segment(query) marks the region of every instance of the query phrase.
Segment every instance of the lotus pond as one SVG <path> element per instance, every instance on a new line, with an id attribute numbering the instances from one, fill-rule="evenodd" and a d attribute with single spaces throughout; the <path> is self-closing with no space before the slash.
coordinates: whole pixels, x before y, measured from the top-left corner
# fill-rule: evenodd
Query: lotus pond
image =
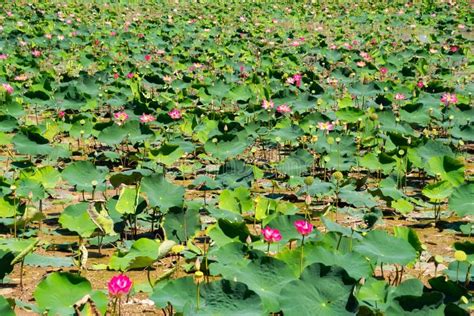
<path id="1" fill-rule="evenodd" d="M 470 1 L 358 2 L 321 1 L 301 2 L 266 1 L 251 3 L 237 1 L 171 2 L 17 1 L 0 3 L 0 315 L 413 315 L 468 315 L 474 311 L 474 203 L 473 17 Z"/>

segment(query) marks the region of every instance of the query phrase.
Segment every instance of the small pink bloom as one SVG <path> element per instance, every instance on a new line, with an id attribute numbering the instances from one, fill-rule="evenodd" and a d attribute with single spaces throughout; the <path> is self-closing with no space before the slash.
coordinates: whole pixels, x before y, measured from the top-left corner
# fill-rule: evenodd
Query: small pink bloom
<path id="1" fill-rule="evenodd" d="M 459 49 L 459 47 L 457 46 L 450 46 L 450 52 L 454 53 L 458 51 Z"/>
<path id="2" fill-rule="evenodd" d="M 115 36 L 118 34 L 114 31 L 111 31 L 110 34 L 110 36 Z"/>
<path id="3" fill-rule="evenodd" d="M 144 56 L 144 58 L 146 61 L 150 61 L 151 59 L 151 55 L 148 54 Z"/>
<path id="4" fill-rule="evenodd" d="M 44 35 L 45 37 L 46 38 L 50 40 L 52 39 L 52 35 L 50 34 L 46 34 Z"/>
<path id="5" fill-rule="evenodd" d="M 182 114 L 180 110 L 175 108 L 176 109 L 171 110 L 168 114 L 172 119 L 177 120 L 181 118 L 182 116 Z"/>
<path id="6" fill-rule="evenodd" d="M 41 51 L 34 49 L 36 50 L 34 50 L 31 52 L 33 56 L 37 58 L 41 56 Z"/>
<path id="7" fill-rule="evenodd" d="M 5 89 L 8 94 L 12 94 L 14 91 L 13 87 L 10 85 L 6 83 L 2 84 L 2 85 L 4 89 Z"/>
<path id="8" fill-rule="evenodd" d="M 113 76 L 113 77 L 115 80 L 119 78 L 119 74 L 118 73 L 114 73 Z"/>
<path id="9" fill-rule="evenodd" d="M 8 17 L 12 17 L 13 15 L 13 13 L 11 11 L 7 11 L 6 13 Z"/>
<path id="10" fill-rule="evenodd" d="M 127 295 L 130 291 L 132 285 L 132 281 L 126 276 L 122 274 L 121 274 L 113 277 L 112 277 L 108 283 L 108 291 L 110 296 L 113 297 L 119 297 Z"/>
<path id="11" fill-rule="evenodd" d="M 6 54 L 0 54 L 0 60 L 4 60 L 7 59 L 8 55 Z"/>
<path id="12" fill-rule="evenodd" d="M 273 229 L 268 226 L 261 230 L 261 232 L 265 241 L 269 243 L 277 242 L 281 240 L 282 237 L 279 230 L 277 229 Z"/>
<path id="13" fill-rule="evenodd" d="M 379 70 L 382 75 L 384 75 L 388 73 L 388 69 L 385 67 L 381 67 Z"/>
<path id="14" fill-rule="evenodd" d="M 149 114 L 142 114 L 140 117 L 140 122 L 143 123 L 148 123 L 154 121 L 155 121 L 155 117 L 153 115 Z"/>
<path id="15" fill-rule="evenodd" d="M 422 88 L 425 86 L 424 82 L 420 80 L 420 81 L 417 82 L 417 87 L 421 89 Z"/>
<path id="16" fill-rule="evenodd" d="M 300 42 L 295 40 L 296 41 L 292 41 L 290 44 L 291 46 L 296 47 L 300 46 Z"/>
<path id="17" fill-rule="evenodd" d="M 72 20 L 68 19 L 67 21 L 66 19 L 66 24 L 71 24 L 72 22 Z"/>
<path id="18" fill-rule="evenodd" d="M 15 76 L 14 80 L 17 81 L 26 81 L 28 79 L 28 75 L 24 74 L 19 75 Z"/>
<path id="19" fill-rule="evenodd" d="M 300 74 L 297 74 L 293 75 L 293 78 L 295 82 L 295 85 L 298 87 L 300 87 L 302 79 L 302 75 Z"/>
<path id="20" fill-rule="evenodd" d="M 337 48 L 338 47 L 334 44 L 332 44 L 328 47 L 332 50 L 336 50 Z"/>
<path id="21" fill-rule="evenodd" d="M 334 129 L 334 124 L 330 122 L 319 122 L 318 125 L 318 127 L 320 130 L 331 131 Z"/>
<path id="22" fill-rule="evenodd" d="M 458 101 L 457 96 L 454 94 L 448 93 L 444 93 L 441 98 L 441 102 L 445 104 L 446 106 L 450 104 L 456 104 Z"/>
<path id="23" fill-rule="evenodd" d="M 140 33 L 136 36 L 139 38 L 144 38 L 144 34 L 142 33 Z"/>
<path id="24" fill-rule="evenodd" d="M 292 77 L 288 77 L 286 81 L 287 84 L 293 85 L 295 82 L 294 78 Z"/>
<path id="25" fill-rule="evenodd" d="M 305 236 L 310 234 L 313 230 L 314 226 L 310 222 L 303 220 L 298 220 L 294 222 L 294 225 L 295 227 L 301 235 Z"/>
<path id="26" fill-rule="evenodd" d="M 356 61 L 356 65 L 359 67 L 365 67 L 366 66 L 366 62 L 362 61 L 358 61 L 357 63 Z"/>
<path id="27" fill-rule="evenodd" d="M 400 93 L 396 93 L 395 96 L 395 100 L 403 100 L 405 99 L 405 95 Z"/>
<path id="28" fill-rule="evenodd" d="M 287 105 L 285 104 L 281 104 L 283 105 L 279 105 L 276 109 L 277 112 L 282 114 L 289 113 L 291 112 L 291 108 Z"/>
<path id="29" fill-rule="evenodd" d="M 63 118 L 65 117 L 65 111 L 59 111 L 58 114 L 58 118 L 62 119 Z"/>
<path id="30" fill-rule="evenodd" d="M 127 74 L 127 78 L 129 79 L 132 79 L 134 77 L 134 73 L 131 72 Z"/>
<path id="31" fill-rule="evenodd" d="M 122 112 L 118 112 L 114 113 L 114 117 L 116 120 L 117 125 L 121 126 L 122 125 L 123 125 L 126 120 L 127 120 L 129 116 L 128 115 L 125 111 L 120 111 Z"/>
<path id="32" fill-rule="evenodd" d="M 264 99 L 262 103 L 262 108 L 266 110 L 272 109 L 274 106 L 274 102 L 271 100 L 268 101 Z"/>

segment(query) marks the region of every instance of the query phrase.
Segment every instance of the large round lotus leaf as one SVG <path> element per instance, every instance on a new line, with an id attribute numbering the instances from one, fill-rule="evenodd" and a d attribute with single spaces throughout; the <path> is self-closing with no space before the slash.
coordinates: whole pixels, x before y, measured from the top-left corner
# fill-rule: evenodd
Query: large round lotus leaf
<path id="1" fill-rule="evenodd" d="M 321 270 L 327 270 L 319 264 L 313 264 L 305 269 L 299 280 L 295 280 L 285 285 L 280 294 L 280 305 L 284 315 L 308 315 L 309 310 L 312 315 L 326 315 L 330 316 L 351 315 L 355 314 L 346 309 L 353 286 L 349 284 L 344 284 L 342 270 L 333 269 L 328 273 Z"/>
<path id="2" fill-rule="evenodd" d="M 162 212 L 166 211 L 173 207 L 181 207 L 183 203 L 184 199 L 184 195 L 185 189 L 179 185 L 175 185 L 167 181 L 163 174 L 155 174 L 143 178 L 141 184 L 141 189 L 146 193 L 149 202 L 152 207 L 159 207 Z"/>
<path id="3" fill-rule="evenodd" d="M 253 173 L 253 169 L 249 166 L 245 164 L 242 160 L 232 160 L 228 161 L 222 166 L 219 169 L 218 175 L 216 176 L 215 180 L 221 183 L 223 187 L 230 189 L 241 186 L 250 186 L 251 182 L 254 177 Z"/>
<path id="4" fill-rule="evenodd" d="M 201 224 L 200 220 L 199 209 L 193 208 L 172 208 L 166 215 L 164 221 L 163 227 L 166 233 L 166 237 L 177 242 L 182 242 L 186 241 L 189 237 L 194 236 L 201 228 Z"/>
<path id="5" fill-rule="evenodd" d="M 5 297 L 1 296 L 0 297 L 0 315 L 5 316 L 14 316 L 16 315 L 10 303 Z"/>
<path id="6" fill-rule="evenodd" d="M 17 208 L 13 202 L 14 201 L 9 200 L 4 197 L 2 198 L 0 198 L 0 217 L 11 217 L 15 216 L 16 212 L 17 212 Z"/>
<path id="7" fill-rule="evenodd" d="M 15 146 L 15 150 L 20 154 L 31 155 L 45 155 L 49 154 L 52 150 L 52 148 L 47 139 L 43 138 L 41 135 L 30 132 L 25 133 L 18 133 L 13 137 L 12 142 Z"/>
<path id="8" fill-rule="evenodd" d="M 158 259 L 159 255 L 160 242 L 146 238 L 141 238 L 133 243 L 129 251 L 123 251 L 119 250 L 112 256 L 109 264 L 109 268 L 115 270 L 125 271 L 129 269 L 139 268 L 143 268 L 149 266 Z"/>
<path id="9" fill-rule="evenodd" d="M 75 232 L 81 236 L 86 238 L 91 236 L 98 227 L 93 221 L 88 212 L 89 203 L 78 203 L 80 204 L 71 205 L 66 208 L 61 214 L 59 218 L 59 222 L 62 228 L 67 229 L 70 231 Z"/>
<path id="10" fill-rule="evenodd" d="M 121 127 L 116 124 L 113 125 L 104 129 L 99 133 L 98 137 L 98 141 L 99 141 L 110 146 L 119 144 L 124 140 L 127 135 L 127 130 Z"/>
<path id="11" fill-rule="evenodd" d="M 465 216 L 474 216 L 474 183 L 468 183 L 470 184 L 465 184 L 456 188 L 452 194 L 449 199 L 449 209 L 455 211 L 457 215 L 462 217 Z"/>
<path id="12" fill-rule="evenodd" d="M 17 184 L 17 188 L 16 193 L 19 197 L 28 198 L 32 200 L 33 201 L 38 201 L 45 198 L 46 197 L 45 190 L 42 184 L 37 181 L 29 179 L 22 179 L 24 180 L 20 180 Z"/>
<path id="13" fill-rule="evenodd" d="M 219 219 L 217 223 L 209 227 L 208 232 L 208 236 L 220 247 L 226 244 L 231 242 L 238 241 L 245 243 L 247 238 L 250 234 L 249 230 L 246 224 L 242 222 L 235 223 L 225 219 Z"/>
<path id="14" fill-rule="evenodd" d="M 184 315 L 222 315 L 249 316 L 268 315 L 263 311 L 260 297 L 254 292 L 249 290 L 246 285 L 242 283 L 224 280 L 208 283 L 202 283 L 200 286 L 200 298 L 199 309 L 197 309 L 196 298 L 197 290 L 192 277 L 186 277 L 159 284 L 155 286 L 154 291 L 150 299 L 154 301 L 157 307 L 161 308 L 166 307 L 169 302 L 177 313 L 184 313 Z"/>
<path id="15" fill-rule="evenodd" d="M 47 311 L 53 315 L 74 315 L 74 310 L 73 305 L 91 291 L 92 287 L 89 281 L 77 274 L 65 272 L 54 272 L 49 275 L 39 283 L 33 295 L 39 308 L 43 311 Z"/>
<path id="16" fill-rule="evenodd" d="M 308 169 L 310 168 L 314 160 L 313 156 L 307 151 L 303 149 L 299 149 L 286 158 L 286 159 L 277 165 L 277 169 L 282 173 L 291 176 L 299 176 Z"/>
<path id="17" fill-rule="evenodd" d="M 428 162 L 429 168 L 426 169 L 432 174 L 437 175 L 441 178 L 440 179 L 448 181 L 451 185 L 456 186 L 461 185 L 464 181 L 464 164 L 460 161 L 454 158 L 447 156 L 438 156 L 431 158 Z"/>
<path id="18" fill-rule="evenodd" d="M 445 181 L 442 181 L 426 185 L 423 189 L 422 191 L 423 195 L 424 195 L 432 200 L 442 200 L 450 196 L 453 190 L 452 186 L 449 182 L 444 180 Z"/>
<path id="19" fill-rule="evenodd" d="M 429 293 L 425 293 L 420 296 L 412 296 L 410 295 L 397 297 L 391 305 L 386 311 L 386 315 L 390 316 L 401 315 L 441 316 L 445 315 L 444 311 L 445 307 L 443 303 L 444 295 L 439 292 L 433 292 Z"/>
<path id="20" fill-rule="evenodd" d="M 409 242 L 403 239 L 394 237 L 388 234 L 387 232 L 374 230 L 368 233 L 364 240 L 363 240 L 354 246 L 354 250 L 359 253 L 370 258 L 375 261 L 384 263 L 405 265 L 413 261 L 417 257 L 416 251 Z"/>
<path id="21" fill-rule="evenodd" d="M 291 268 L 283 261 L 268 256 L 264 256 L 253 260 L 243 267 L 239 263 L 241 260 L 236 261 L 234 266 L 230 264 L 224 265 L 214 264 L 213 268 L 219 272 L 223 278 L 236 281 L 241 282 L 247 285 L 249 289 L 255 292 L 261 297 L 264 308 L 267 313 L 276 312 L 280 311 L 279 298 L 279 292 L 288 282 L 297 279 Z"/>
<path id="22" fill-rule="evenodd" d="M 226 137 L 220 141 L 214 142 L 211 140 L 207 141 L 204 147 L 207 153 L 216 158 L 222 161 L 234 158 L 239 155 L 242 154 L 249 145 L 248 141 L 235 136 L 236 137 Z"/>
<path id="23" fill-rule="evenodd" d="M 35 171 L 31 176 L 27 177 L 32 180 L 35 180 L 42 184 L 42 186 L 46 189 L 54 189 L 58 183 L 61 179 L 61 176 L 59 172 L 54 167 L 50 166 L 45 166 L 35 170 Z"/>
<path id="24" fill-rule="evenodd" d="M 96 190 L 105 190 L 105 183 L 104 185 L 105 178 L 105 171 L 96 167 L 92 162 L 88 161 L 79 161 L 73 163 L 65 168 L 62 174 L 62 178 L 70 183 L 70 184 L 76 186 L 77 191 L 84 191 L 91 192 L 94 188 L 93 183 L 96 182 Z"/>
<path id="25" fill-rule="evenodd" d="M 156 162 L 161 163 L 167 166 L 170 166 L 178 160 L 185 152 L 179 145 L 173 144 L 163 144 L 159 149 L 153 150 L 150 151 L 150 155 Z"/>
<path id="26" fill-rule="evenodd" d="M 244 187 L 239 187 L 233 190 L 223 190 L 219 197 L 219 207 L 224 210 L 231 211 L 240 214 L 253 210 L 254 206 L 251 196 L 250 190 Z"/>

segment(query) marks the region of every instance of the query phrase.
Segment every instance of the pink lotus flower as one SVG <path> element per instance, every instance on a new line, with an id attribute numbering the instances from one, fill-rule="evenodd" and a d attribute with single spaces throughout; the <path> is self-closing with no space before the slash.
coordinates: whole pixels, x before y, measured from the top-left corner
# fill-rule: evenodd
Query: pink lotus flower
<path id="1" fill-rule="evenodd" d="M 303 220 L 298 220 L 294 222 L 294 225 L 295 227 L 301 235 L 305 236 L 310 234 L 313 230 L 314 226 L 310 222 Z"/>
<path id="2" fill-rule="evenodd" d="M 379 70 L 382 75 L 384 75 L 388 73 L 388 69 L 385 67 L 381 67 Z"/>
<path id="3" fill-rule="evenodd" d="M 332 44 L 328 47 L 332 50 L 336 50 L 337 48 L 338 47 L 334 44 Z"/>
<path id="4" fill-rule="evenodd" d="M 132 284 L 132 281 L 126 276 L 122 274 L 121 274 L 113 277 L 112 277 L 108 283 L 108 291 L 110 296 L 113 297 L 120 297 L 126 295 L 130 292 Z"/>
<path id="5" fill-rule="evenodd" d="M 66 111 L 59 111 L 58 114 L 58 118 L 62 119 L 63 118 L 64 118 L 66 113 L 64 112 Z"/>
<path id="6" fill-rule="evenodd" d="M 294 78 L 292 77 L 288 77 L 286 81 L 287 84 L 293 85 L 295 82 Z"/>
<path id="7" fill-rule="evenodd" d="M 417 82 L 417 87 L 421 89 L 422 88 L 425 86 L 424 82 L 420 80 L 420 81 Z"/>
<path id="8" fill-rule="evenodd" d="M 334 125 L 330 122 L 318 122 L 318 127 L 320 130 L 331 131 L 334 129 Z"/>
<path id="9" fill-rule="evenodd" d="M 128 115 L 125 111 L 120 111 L 122 112 L 118 112 L 114 113 L 114 117 L 116 120 L 117 125 L 121 126 L 122 125 L 123 125 L 126 120 L 127 120 L 129 116 Z"/>
<path id="10" fill-rule="evenodd" d="M 113 77 L 115 80 L 119 78 L 119 74 L 118 73 L 114 73 L 113 76 Z"/>
<path id="11" fill-rule="evenodd" d="M 6 83 L 2 84 L 2 86 L 6 91 L 8 94 L 12 94 L 14 91 L 13 87 L 10 85 Z"/>
<path id="12" fill-rule="evenodd" d="M 144 56 L 145 61 L 150 61 L 151 59 L 151 55 L 148 54 Z"/>
<path id="13" fill-rule="evenodd" d="M 140 117 L 140 122 L 143 123 L 148 123 L 154 121 L 155 121 L 155 117 L 153 115 L 149 114 L 142 114 Z"/>
<path id="14" fill-rule="evenodd" d="M 111 31 L 110 34 L 110 36 L 116 36 L 117 33 L 115 31 Z"/>
<path id="15" fill-rule="evenodd" d="M 458 51 L 459 49 L 459 47 L 457 46 L 450 46 L 450 52 L 454 53 Z"/>
<path id="16" fill-rule="evenodd" d="M 272 109 L 274 106 L 274 102 L 271 100 L 268 101 L 264 99 L 262 103 L 262 108 L 266 110 Z"/>
<path id="17" fill-rule="evenodd" d="M 22 75 L 18 75 L 14 77 L 14 80 L 17 81 L 24 81 L 28 80 L 28 75 L 26 74 L 20 74 Z"/>
<path id="18" fill-rule="evenodd" d="M 34 50 L 31 52 L 33 56 L 37 58 L 41 56 L 41 51 L 34 49 L 36 50 Z"/>
<path id="19" fill-rule="evenodd" d="M 301 74 L 297 74 L 293 75 L 293 78 L 296 86 L 299 87 L 301 86 L 302 76 Z"/>
<path id="20" fill-rule="evenodd" d="M 400 93 L 396 93 L 395 96 L 395 100 L 403 100 L 405 99 L 405 95 Z"/>
<path id="21" fill-rule="evenodd" d="M 441 98 L 441 102 L 445 104 L 446 106 L 450 104 L 456 104 L 458 101 L 457 96 L 454 94 L 448 93 L 444 93 Z"/>
<path id="22" fill-rule="evenodd" d="M 293 40 L 290 44 L 291 46 L 296 47 L 300 46 L 300 42 L 296 40 L 294 42 Z"/>
<path id="23" fill-rule="evenodd" d="M 356 61 L 356 65 L 359 67 L 365 67 L 366 66 L 366 62 L 362 61 L 358 61 L 357 63 Z"/>
<path id="24" fill-rule="evenodd" d="M 273 229 L 268 226 L 261 230 L 264 240 L 268 243 L 271 243 L 280 241 L 282 237 L 279 230 L 277 229 Z"/>
<path id="25" fill-rule="evenodd" d="M 7 59 L 8 55 L 6 54 L 0 54 L 0 60 L 4 60 Z"/>
<path id="26" fill-rule="evenodd" d="M 131 72 L 127 74 L 127 78 L 129 79 L 132 79 L 134 77 L 134 73 Z"/>
<path id="27" fill-rule="evenodd" d="M 281 114 L 289 113 L 291 112 L 291 108 L 287 105 L 285 104 L 281 104 L 283 105 L 279 105 L 276 109 L 277 112 Z"/>
<path id="28" fill-rule="evenodd" d="M 180 110 L 175 108 L 176 109 L 171 110 L 168 114 L 172 119 L 177 120 L 181 118 L 182 116 L 182 114 Z"/>

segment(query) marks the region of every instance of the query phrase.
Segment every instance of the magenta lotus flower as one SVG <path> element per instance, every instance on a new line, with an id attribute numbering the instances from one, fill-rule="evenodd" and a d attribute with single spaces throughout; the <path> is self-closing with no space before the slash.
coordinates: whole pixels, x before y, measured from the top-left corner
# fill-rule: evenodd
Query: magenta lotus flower
<path id="1" fill-rule="evenodd" d="M 172 119 L 177 120 L 181 118 L 182 116 L 182 114 L 180 110 L 175 108 L 176 109 L 171 110 L 168 114 Z"/>
<path id="2" fill-rule="evenodd" d="M 385 67 L 381 67 L 379 70 L 382 75 L 384 75 L 388 73 L 388 69 Z"/>
<path id="3" fill-rule="evenodd" d="M 37 58 L 41 56 L 41 51 L 34 49 L 36 50 L 34 50 L 30 53 L 35 57 Z"/>
<path id="4" fill-rule="evenodd" d="M 406 98 L 404 94 L 400 93 L 396 93 L 394 98 L 396 99 L 394 100 L 404 100 Z"/>
<path id="5" fill-rule="evenodd" d="M 64 118 L 66 113 L 64 112 L 66 111 L 59 111 L 58 114 L 58 118 L 62 119 L 63 118 Z"/>
<path id="6" fill-rule="evenodd" d="M 108 291 L 110 296 L 113 297 L 117 298 L 128 294 L 130 291 L 132 285 L 132 281 L 125 275 L 122 274 L 112 277 L 108 283 Z"/>
<path id="7" fill-rule="evenodd" d="M 270 101 L 264 99 L 262 103 L 262 108 L 266 110 L 272 109 L 274 106 L 274 102 L 272 100 L 268 100 Z"/>
<path id="8" fill-rule="evenodd" d="M 2 84 L 2 86 L 6 91 L 8 94 L 12 94 L 14 91 L 13 87 L 10 85 L 6 83 Z"/>
<path id="9" fill-rule="evenodd" d="M 300 74 L 296 74 L 292 76 L 294 77 L 293 78 L 296 86 L 299 87 L 301 86 L 302 79 L 302 75 Z"/>
<path id="10" fill-rule="evenodd" d="M 151 55 L 148 54 L 144 56 L 145 61 L 150 61 L 151 59 Z"/>
<path id="11" fill-rule="evenodd" d="M 446 106 L 450 104 L 456 104 L 458 101 L 457 96 L 454 94 L 448 93 L 444 93 L 441 98 L 441 102 L 445 104 Z"/>
<path id="12" fill-rule="evenodd" d="M 332 131 L 334 128 L 334 124 L 330 122 L 319 122 L 318 124 L 318 128 L 321 130 L 328 131 Z"/>
<path id="13" fill-rule="evenodd" d="M 8 55 L 6 54 L 0 54 L 0 60 L 4 60 L 7 59 Z"/>
<path id="14" fill-rule="evenodd" d="M 126 120 L 127 120 L 129 116 L 128 115 L 125 111 L 120 111 L 122 112 L 118 112 L 114 113 L 114 117 L 116 120 L 117 125 L 121 126 L 122 125 L 123 125 Z"/>
<path id="15" fill-rule="evenodd" d="M 142 114 L 140 117 L 140 122 L 143 123 L 147 123 L 155 121 L 155 117 L 153 115 L 149 114 Z"/>
<path id="16" fill-rule="evenodd" d="M 450 52 L 454 53 L 458 51 L 459 49 L 459 47 L 457 46 L 450 46 Z"/>
<path id="17" fill-rule="evenodd" d="M 119 78 L 119 74 L 118 73 L 114 73 L 113 76 L 113 77 L 115 80 Z"/>
<path id="18" fill-rule="evenodd" d="M 294 225 L 297 230 L 301 235 L 306 236 L 310 234 L 312 232 L 314 228 L 313 224 L 307 221 L 303 220 L 298 220 L 294 222 Z"/>
<path id="19" fill-rule="evenodd" d="M 134 77 L 134 73 L 131 72 L 127 74 L 127 78 L 129 79 L 132 79 Z"/>
<path id="20" fill-rule="evenodd" d="M 417 82 L 417 87 L 421 89 L 422 88 L 425 86 L 424 82 L 420 80 L 420 81 Z"/>
<path id="21" fill-rule="evenodd" d="M 277 229 L 273 229 L 268 226 L 261 230 L 264 240 L 268 243 L 271 243 L 280 241 L 282 237 L 279 230 Z"/>
<path id="22" fill-rule="evenodd" d="M 283 105 L 279 105 L 276 109 L 277 112 L 281 114 L 289 113 L 291 112 L 291 108 L 287 105 L 285 104 L 281 104 Z"/>

